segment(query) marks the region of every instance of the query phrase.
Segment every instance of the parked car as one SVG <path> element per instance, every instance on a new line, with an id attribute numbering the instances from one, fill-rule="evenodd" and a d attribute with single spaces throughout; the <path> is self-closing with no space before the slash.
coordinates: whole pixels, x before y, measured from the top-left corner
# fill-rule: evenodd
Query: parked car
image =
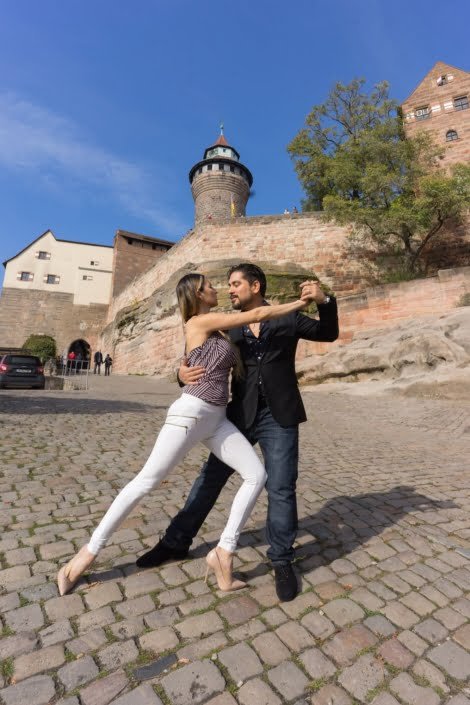
<path id="1" fill-rule="evenodd" d="M 45 385 L 44 368 L 39 358 L 31 355 L 14 353 L 16 354 L 7 354 L 0 357 L 0 388 L 11 387 L 18 387 L 23 388 L 27 387 L 40 389 L 44 389 Z"/>

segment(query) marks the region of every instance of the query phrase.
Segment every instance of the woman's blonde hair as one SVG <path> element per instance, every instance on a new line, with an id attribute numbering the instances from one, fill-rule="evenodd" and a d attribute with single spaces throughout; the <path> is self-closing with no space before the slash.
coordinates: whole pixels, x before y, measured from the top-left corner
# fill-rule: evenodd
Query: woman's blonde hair
<path id="1" fill-rule="evenodd" d="M 190 318 L 198 313 L 198 300 L 197 293 L 202 291 L 205 283 L 205 276 L 199 273 L 190 273 L 181 278 L 178 283 L 176 289 L 177 300 L 184 323 L 186 323 Z"/>

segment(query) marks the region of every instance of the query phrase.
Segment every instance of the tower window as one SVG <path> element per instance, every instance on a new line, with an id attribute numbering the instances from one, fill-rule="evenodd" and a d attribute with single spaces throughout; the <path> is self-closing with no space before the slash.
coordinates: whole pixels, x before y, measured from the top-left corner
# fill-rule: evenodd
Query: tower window
<path id="1" fill-rule="evenodd" d="M 458 139 L 458 134 L 456 130 L 450 129 L 452 130 L 448 130 L 446 134 L 446 140 L 447 142 L 454 141 Z"/>
<path id="2" fill-rule="evenodd" d="M 461 97 L 454 98 L 454 109 L 457 110 L 464 110 L 469 108 L 469 103 L 468 96 L 459 96 Z"/>
<path id="3" fill-rule="evenodd" d="M 423 106 L 415 110 L 415 114 L 416 120 L 424 120 L 429 118 L 431 114 L 429 106 Z"/>
<path id="4" fill-rule="evenodd" d="M 210 171 L 212 171 L 212 164 L 208 164 L 207 166 L 207 170 Z"/>
<path id="5" fill-rule="evenodd" d="M 200 174 L 202 173 L 202 167 L 199 168 L 197 173 Z"/>
<path id="6" fill-rule="evenodd" d="M 224 166 L 223 164 L 219 164 L 218 167 L 220 171 L 223 171 L 224 170 Z"/>
<path id="7" fill-rule="evenodd" d="M 235 170 L 234 166 L 230 166 L 230 172 L 234 173 L 235 171 Z"/>

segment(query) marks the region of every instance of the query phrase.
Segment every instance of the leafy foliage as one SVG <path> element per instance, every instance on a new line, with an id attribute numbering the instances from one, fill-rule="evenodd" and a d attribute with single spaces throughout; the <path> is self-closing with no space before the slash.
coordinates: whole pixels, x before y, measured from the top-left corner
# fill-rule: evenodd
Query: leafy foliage
<path id="1" fill-rule="evenodd" d="M 306 124 L 287 147 L 306 195 L 302 205 L 304 210 L 323 210 L 326 218 L 343 225 L 352 225 L 351 250 L 358 258 L 364 258 L 395 273 L 398 278 L 409 278 L 425 269 L 425 254 L 430 251 L 444 225 L 461 221 L 470 204 L 470 166 L 459 164 L 449 173 L 439 167 L 439 158 L 444 152 L 434 144 L 429 132 L 420 132 L 413 138 L 405 138 L 402 119 L 397 103 L 389 98 L 387 82 L 377 84 L 369 95 L 363 91 L 364 79 L 357 79 L 348 84 L 336 84 L 324 104 L 315 106 L 307 117 Z"/>
<path id="2" fill-rule="evenodd" d="M 46 335 L 30 335 L 21 348 L 39 357 L 43 363 L 51 358 L 55 358 L 56 354 L 56 343 L 53 337 Z"/>

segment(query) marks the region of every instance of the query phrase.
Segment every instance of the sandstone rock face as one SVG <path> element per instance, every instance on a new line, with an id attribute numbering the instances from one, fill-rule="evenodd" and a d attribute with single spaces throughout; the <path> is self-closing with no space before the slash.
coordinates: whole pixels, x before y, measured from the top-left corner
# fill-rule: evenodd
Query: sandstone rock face
<path id="1" fill-rule="evenodd" d="M 298 364 L 301 384 L 317 384 L 327 382 L 354 382 L 375 380 L 387 382 L 389 387 L 404 390 L 414 386 L 417 390 L 425 385 L 452 384 L 470 398 L 470 307 L 461 307 L 450 313 L 437 318 L 429 316 L 404 322 L 392 328 L 371 330 L 357 334 L 349 344 L 337 347 L 324 355 L 308 357 Z"/>

